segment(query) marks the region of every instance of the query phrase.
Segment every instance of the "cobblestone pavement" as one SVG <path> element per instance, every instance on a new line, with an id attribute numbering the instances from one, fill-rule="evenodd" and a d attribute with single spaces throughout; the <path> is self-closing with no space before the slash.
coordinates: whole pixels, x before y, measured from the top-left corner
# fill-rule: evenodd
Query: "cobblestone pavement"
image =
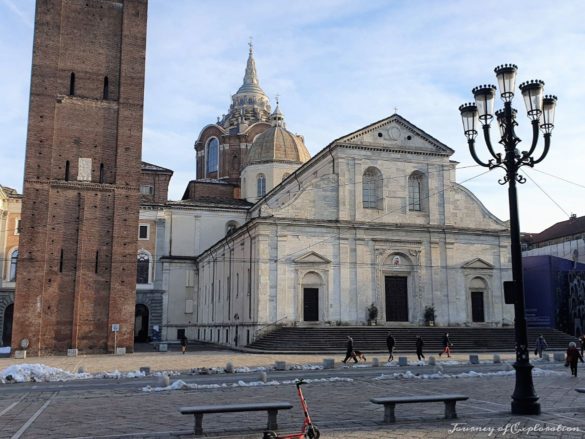
<path id="1" fill-rule="evenodd" d="M 303 387 L 314 423 L 321 429 L 321 438 L 473 438 L 496 437 L 585 438 L 585 395 L 574 391 L 574 387 L 585 387 L 585 377 L 573 378 L 561 364 L 550 365 L 553 374 L 533 377 L 542 408 L 542 415 L 517 417 L 510 414 L 510 396 L 514 387 L 514 376 L 485 376 L 480 378 L 420 379 L 377 379 L 378 375 L 351 376 L 352 381 L 310 382 Z M 119 386 L 117 380 L 102 380 L 90 389 L 78 390 L 63 382 L 61 390 L 54 386 L 43 392 L 42 386 L 16 384 L 0 386 L 0 438 L 86 438 L 90 437 L 161 438 L 192 438 L 193 417 L 181 415 L 178 411 L 179 406 L 215 403 L 269 401 L 291 401 L 294 406 L 292 410 L 283 411 L 278 414 L 279 432 L 292 432 L 301 428 L 302 416 L 293 384 L 287 384 L 275 373 L 269 373 L 269 379 L 277 380 L 281 385 L 245 386 L 151 392 L 142 391 L 143 382 L 137 381 L 135 387 Z M 206 437 L 223 438 L 260 439 L 267 418 L 264 412 L 205 415 L 203 425 Z M 455 392 L 467 394 L 471 399 L 457 403 L 458 420 L 443 420 L 443 403 L 396 405 L 396 424 L 383 424 L 383 407 L 368 402 L 371 397 L 391 395 L 417 395 Z M 331 371 L 331 376 L 349 377 L 345 370 L 338 367 Z M 104 370 L 105 355 L 94 360 L 96 370 Z M 257 374 L 242 374 L 242 382 L 257 381 Z M 191 363 L 204 363 L 203 354 L 192 354 Z M 251 356 L 242 355 L 240 364 L 255 365 Z M 264 364 L 271 364 L 282 356 L 263 356 Z M 380 374 L 398 372 L 397 368 L 379 368 Z M 46 365 L 50 360 L 65 361 L 60 356 L 40 359 Z M 416 367 L 408 366 L 399 370 L 417 372 Z M 204 384 L 204 377 L 194 376 L 193 380 Z M 167 360 L 184 357 L 172 354 L 166 356 Z M 207 357 L 221 358 L 220 366 L 226 358 L 214 354 Z M 307 378 L 311 379 L 311 372 L 300 372 Z M 4 386 L 10 386 L 10 392 L 2 392 Z M 482 366 L 473 366 L 473 370 L 481 371 Z M 444 372 L 449 374 L 449 366 L 445 365 Z M 0 369 L 7 367 L 0 362 Z"/>

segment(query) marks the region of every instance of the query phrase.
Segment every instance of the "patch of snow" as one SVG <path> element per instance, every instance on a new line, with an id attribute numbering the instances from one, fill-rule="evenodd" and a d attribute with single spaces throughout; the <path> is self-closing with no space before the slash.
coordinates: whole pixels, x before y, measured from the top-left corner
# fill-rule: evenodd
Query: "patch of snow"
<path id="1" fill-rule="evenodd" d="M 10 366 L 0 372 L 0 382 L 4 383 L 15 382 L 21 383 L 24 382 L 43 382 L 64 381 L 76 379 L 87 379 L 92 377 L 91 374 L 85 373 L 73 373 L 65 371 L 61 369 L 49 367 L 41 364 L 20 364 Z"/>

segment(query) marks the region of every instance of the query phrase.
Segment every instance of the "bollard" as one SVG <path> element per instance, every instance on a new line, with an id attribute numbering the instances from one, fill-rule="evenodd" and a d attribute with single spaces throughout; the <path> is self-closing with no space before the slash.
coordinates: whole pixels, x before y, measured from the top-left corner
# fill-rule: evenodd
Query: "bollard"
<path id="1" fill-rule="evenodd" d="M 327 359 L 323 359 L 323 368 L 326 369 L 333 369 L 335 366 L 335 360 L 331 358 L 325 358 Z"/>
<path id="2" fill-rule="evenodd" d="M 501 362 L 501 360 L 500 355 L 496 354 L 494 354 L 493 357 L 493 363 L 496 364 L 500 364 Z"/>
<path id="3" fill-rule="evenodd" d="M 17 359 L 26 359 L 26 350 L 15 350 L 14 353 L 14 358 Z"/>
<path id="4" fill-rule="evenodd" d="M 408 362 L 407 357 L 399 357 L 398 360 L 398 365 L 401 366 L 408 366 Z"/>
<path id="5" fill-rule="evenodd" d="M 165 343 L 159 343 L 158 347 L 158 351 L 161 352 L 167 352 L 168 350 L 168 345 Z"/>
<path id="6" fill-rule="evenodd" d="M 551 360 L 550 354 L 548 353 L 543 353 L 543 361 L 550 362 Z"/>
<path id="7" fill-rule="evenodd" d="M 149 375 L 150 373 L 150 367 L 140 367 L 140 369 L 139 369 L 141 373 L 144 373 L 144 375 Z"/>
<path id="8" fill-rule="evenodd" d="M 76 373 L 80 374 L 84 374 L 85 372 L 85 368 L 82 366 L 81 365 L 78 369 L 78 372 Z"/>
<path id="9" fill-rule="evenodd" d="M 124 347 L 120 347 L 122 348 L 116 348 L 116 350 L 115 354 L 118 355 L 125 355 L 126 353 L 126 348 Z"/>
<path id="10" fill-rule="evenodd" d="M 274 369 L 278 371 L 285 371 L 286 369 L 286 362 L 284 361 L 276 361 L 275 364 Z"/>
<path id="11" fill-rule="evenodd" d="M 267 381 L 267 373 L 265 371 L 261 371 L 259 374 L 259 380 L 264 383 L 268 382 Z"/>
<path id="12" fill-rule="evenodd" d="M 436 358 L 434 356 L 430 356 L 428 361 L 428 365 L 431 366 L 435 366 L 436 364 Z"/>
<path id="13" fill-rule="evenodd" d="M 78 355 L 78 349 L 67 349 L 67 356 L 70 357 L 77 357 Z"/>
<path id="14" fill-rule="evenodd" d="M 170 378 L 168 375 L 164 374 L 159 378 L 159 381 L 160 387 L 168 387 L 170 384 Z"/>
<path id="15" fill-rule="evenodd" d="M 378 367 L 380 366 L 379 361 L 380 360 L 376 357 L 372 358 L 372 367 Z"/>
<path id="16" fill-rule="evenodd" d="M 472 355 L 469 355 L 469 363 L 472 364 L 479 364 L 479 356 L 474 354 L 470 354 Z"/>
<path id="17" fill-rule="evenodd" d="M 564 362 L 565 360 L 565 354 L 561 352 L 554 352 L 553 355 L 554 361 L 557 362 Z"/>

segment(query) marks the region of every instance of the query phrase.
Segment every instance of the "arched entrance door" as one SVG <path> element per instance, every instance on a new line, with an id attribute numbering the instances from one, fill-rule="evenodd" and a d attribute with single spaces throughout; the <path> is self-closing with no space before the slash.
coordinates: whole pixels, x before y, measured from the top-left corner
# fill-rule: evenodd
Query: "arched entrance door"
<path id="1" fill-rule="evenodd" d="M 486 282 L 481 278 L 477 277 L 472 279 L 470 287 L 471 303 L 471 312 L 472 322 L 476 322 L 478 323 L 485 322 L 485 313 L 484 294 L 487 289 Z"/>
<path id="2" fill-rule="evenodd" d="M 302 285 L 303 309 L 303 321 L 308 322 L 319 321 L 320 312 L 319 308 L 320 296 L 320 287 L 322 283 L 321 277 L 316 272 L 310 272 L 304 276 Z"/>
<path id="3" fill-rule="evenodd" d="M 11 342 L 12 332 L 13 314 L 14 306 L 15 305 L 11 304 L 5 308 L 3 319 L 2 338 L 2 342 L 3 346 L 10 346 Z"/>
<path id="4" fill-rule="evenodd" d="M 147 306 L 143 304 L 137 304 L 135 308 L 135 326 L 134 330 L 135 338 L 135 342 L 147 342 L 148 340 L 149 311 Z"/>

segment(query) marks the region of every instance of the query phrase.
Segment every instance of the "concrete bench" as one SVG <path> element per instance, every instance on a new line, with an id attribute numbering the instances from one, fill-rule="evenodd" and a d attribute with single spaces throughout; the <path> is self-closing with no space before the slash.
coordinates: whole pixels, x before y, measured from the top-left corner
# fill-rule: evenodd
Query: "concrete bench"
<path id="1" fill-rule="evenodd" d="M 384 423 L 392 423 L 396 422 L 395 415 L 395 405 L 405 403 L 416 403 L 439 402 L 444 402 L 445 406 L 445 419 L 453 419 L 457 418 L 456 409 L 456 402 L 459 401 L 467 400 L 469 397 L 461 394 L 442 394 L 437 395 L 408 396 L 402 397 L 383 397 L 370 399 L 371 402 L 375 404 L 384 404 Z"/>
<path id="2" fill-rule="evenodd" d="M 292 408 L 292 404 L 285 402 L 273 402 L 271 403 L 256 403 L 234 404 L 208 405 L 185 407 L 181 407 L 179 410 L 181 414 L 194 415 L 195 419 L 194 432 L 196 436 L 204 434 L 202 424 L 204 414 L 213 413 L 247 412 L 250 411 L 268 411 L 268 417 L 267 430 L 277 430 L 277 418 L 278 410 L 286 410 Z"/>

